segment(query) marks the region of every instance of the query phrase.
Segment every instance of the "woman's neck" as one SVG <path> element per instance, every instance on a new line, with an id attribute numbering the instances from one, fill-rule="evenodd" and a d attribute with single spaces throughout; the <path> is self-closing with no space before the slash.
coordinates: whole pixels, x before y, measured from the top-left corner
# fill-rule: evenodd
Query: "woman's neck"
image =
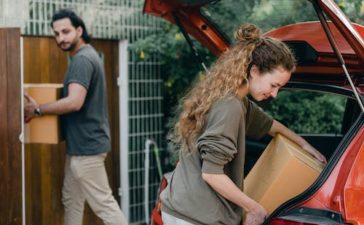
<path id="1" fill-rule="evenodd" d="M 246 96 L 247 96 L 249 91 L 248 86 L 249 85 L 242 85 L 236 92 L 237 96 L 241 99 L 242 99 Z"/>

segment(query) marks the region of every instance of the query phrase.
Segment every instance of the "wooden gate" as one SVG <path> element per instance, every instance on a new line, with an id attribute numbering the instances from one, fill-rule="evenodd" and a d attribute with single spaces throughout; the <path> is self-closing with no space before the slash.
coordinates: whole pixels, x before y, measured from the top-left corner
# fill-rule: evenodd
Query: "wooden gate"
<path id="1" fill-rule="evenodd" d="M 21 132 L 21 94 L 20 45 L 20 30 L 14 28 L 0 29 L 0 116 L 0 176 L 1 180 L 0 185 L 0 224 L 9 225 L 20 225 L 22 222 L 22 202 L 21 181 L 21 143 L 18 138 Z"/>

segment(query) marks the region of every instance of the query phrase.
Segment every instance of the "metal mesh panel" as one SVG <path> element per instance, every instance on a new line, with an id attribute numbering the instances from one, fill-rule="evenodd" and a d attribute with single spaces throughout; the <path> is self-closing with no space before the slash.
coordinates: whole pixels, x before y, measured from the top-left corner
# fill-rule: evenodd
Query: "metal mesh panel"
<path id="1" fill-rule="evenodd" d="M 142 31 L 158 28 L 158 23 L 156 18 L 142 15 L 143 0 L 138 0 L 0 0 L 0 26 L 18 26 L 22 28 L 22 34 L 29 35 L 52 35 L 52 31 L 50 25 L 52 15 L 58 10 L 62 8 L 69 8 L 75 10 L 85 22 L 87 28 L 94 38 L 110 39 L 114 39 L 118 40 L 127 38 L 127 34 L 136 34 L 129 31 L 136 30 Z M 135 38 L 129 35 L 128 38 Z"/>
<path id="2" fill-rule="evenodd" d="M 0 0 L 0 27 L 24 27 L 24 22 L 27 18 L 28 12 L 27 8 L 28 0 Z"/>
<path id="3" fill-rule="evenodd" d="M 160 76 L 160 65 L 158 61 L 158 56 L 155 55 L 146 61 L 138 61 L 139 55 L 130 52 L 129 73 L 129 116 L 129 147 L 130 151 L 129 156 L 129 179 L 130 223 L 141 223 L 145 221 L 144 208 L 144 164 L 145 156 L 144 152 L 145 146 L 145 141 L 152 138 L 160 147 L 163 140 L 163 133 L 162 94 L 161 93 L 163 82 Z M 143 1 L 131 1 L 132 14 L 127 19 L 126 24 L 127 37 L 130 43 L 149 34 L 154 32 L 158 32 L 159 20 L 153 17 L 147 17 L 141 14 Z M 153 154 L 150 154 L 150 160 L 149 181 L 150 185 L 149 192 L 149 208 L 153 206 L 159 186 L 159 179 L 157 174 L 156 159 Z M 139 25 L 133 29 L 133 24 Z"/>
<path id="4" fill-rule="evenodd" d="M 84 20 L 87 27 L 94 38 L 115 39 L 123 39 L 125 36 L 125 31 L 124 24 L 128 16 L 131 12 L 128 1 L 112 0 L 28 0 L 29 16 L 25 23 L 23 33 L 29 35 L 51 35 L 52 33 L 51 28 L 49 23 L 54 12 L 62 8 L 69 8 L 75 10 Z"/>
<path id="5" fill-rule="evenodd" d="M 162 82 L 159 76 L 160 72 L 159 64 L 150 62 L 136 63 L 130 62 L 129 66 L 131 73 L 129 83 L 129 106 L 130 104 L 129 112 L 130 116 L 129 121 L 129 141 L 130 145 L 129 162 L 130 212 L 130 222 L 140 222 L 144 220 L 144 179 L 145 141 L 150 138 L 160 145 L 162 143 L 163 135 L 162 121 L 163 117 L 161 104 L 162 104 L 161 90 Z M 150 153 L 150 170 L 149 207 L 152 208 L 159 186 L 159 179 L 157 175 L 156 160 L 154 155 Z"/>

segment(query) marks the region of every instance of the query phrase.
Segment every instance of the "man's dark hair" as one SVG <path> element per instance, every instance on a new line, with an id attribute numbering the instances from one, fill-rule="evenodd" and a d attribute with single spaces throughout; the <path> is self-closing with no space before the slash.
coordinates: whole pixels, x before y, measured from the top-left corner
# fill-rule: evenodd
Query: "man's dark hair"
<path id="1" fill-rule="evenodd" d="M 53 23 L 58 20 L 66 18 L 69 18 L 72 24 L 75 28 L 81 27 L 83 29 L 82 38 L 85 42 L 86 43 L 90 43 L 91 39 L 91 38 L 86 29 L 84 22 L 76 13 L 69 9 L 61 9 L 54 14 L 51 21 L 51 26 L 53 29 Z"/>

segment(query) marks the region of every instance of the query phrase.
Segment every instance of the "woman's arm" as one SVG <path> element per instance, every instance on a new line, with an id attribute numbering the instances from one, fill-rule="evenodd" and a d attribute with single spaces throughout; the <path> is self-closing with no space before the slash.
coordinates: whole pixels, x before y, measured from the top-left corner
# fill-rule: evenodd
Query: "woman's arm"
<path id="1" fill-rule="evenodd" d="M 271 128 L 268 133 L 272 136 L 274 136 L 278 133 L 279 133 L 286 137 L 297 144 L 320 161 L 324 163 L 328 163 L 325 157 L 317 150 L 307 142 L 307 141 L 297 134 L 289 129 L 281 123 L 275 120 L 274 120 Z"/>
<path id="2" fill-rule="evenodd" d="M 202 177 L 204 181 L 210 185 L 214 190 L 225 198 L 239 206 L 244 209 L 246 213 L 246 217 L 244 223 L 246 225 L 259 225 L 263 223 L 267 215 L 267 211 L 259 204 L 257 202 L 250 198 L 237 187 L 227 175 L 223 174 L 212 174 L 202 173 Z"/>

